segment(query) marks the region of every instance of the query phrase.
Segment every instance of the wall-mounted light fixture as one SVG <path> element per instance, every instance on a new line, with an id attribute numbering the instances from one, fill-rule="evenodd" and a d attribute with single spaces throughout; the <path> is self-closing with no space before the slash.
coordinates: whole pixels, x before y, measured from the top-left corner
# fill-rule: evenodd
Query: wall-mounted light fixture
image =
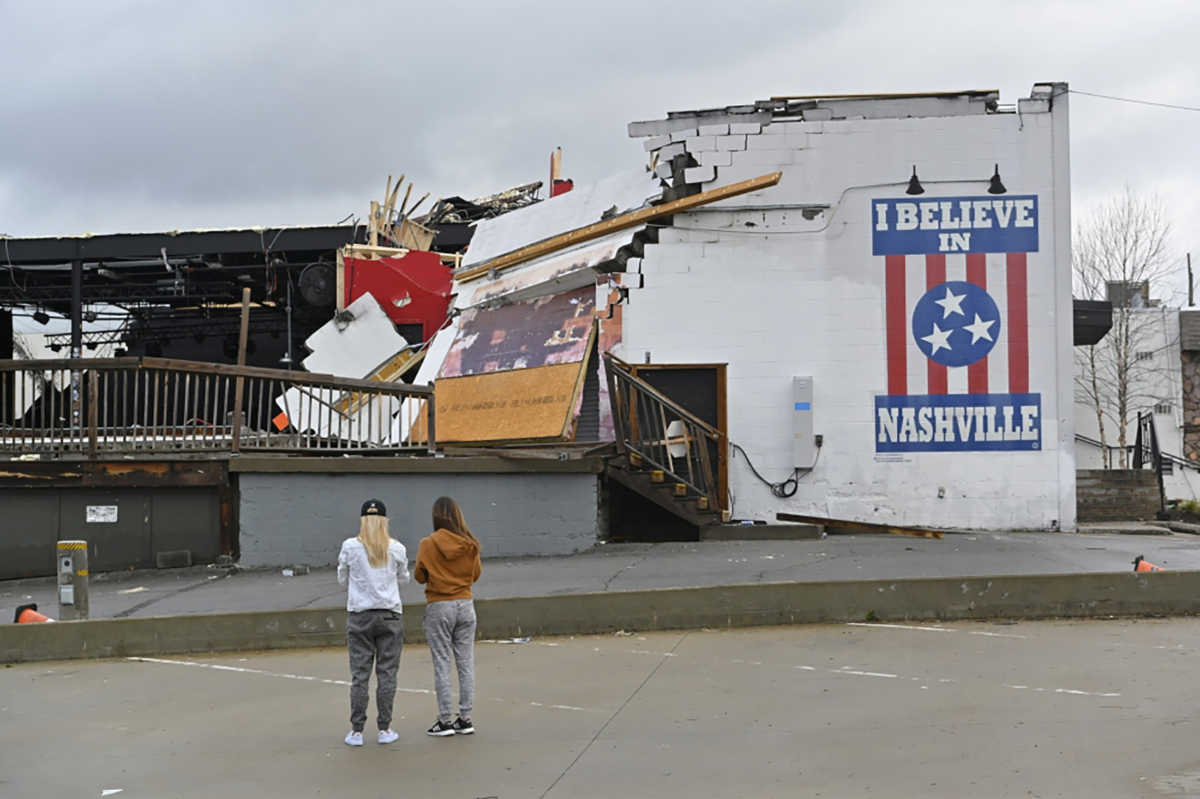
<path id="1" fill-rule="evenodd" d="M 994 173 L 989 182 L 989 187 L 987 190 L 989 194 L 1003 194 L 1008 191 L 1002 182 L 998 170 L 998 164 L 994 164 Z"/>
<path id="2" fill-rule="evenodd" d="M 915 165 L 913 165 L 912 175 L 908 183 L 905 193 L 909 195 L 916 195 L 923 194 L 925 191 L 918 178 Z"/>

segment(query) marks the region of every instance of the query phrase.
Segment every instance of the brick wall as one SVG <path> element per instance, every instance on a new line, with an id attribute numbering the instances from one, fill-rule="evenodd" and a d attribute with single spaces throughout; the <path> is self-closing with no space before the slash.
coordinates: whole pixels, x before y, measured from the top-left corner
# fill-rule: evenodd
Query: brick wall
<path id="1" fill-rule="evenodd" d="M 1156 476 L 1150 469 L 1137 470 L 1078 470 L 1076 483 L 1078 516 L 1079 522 L 1153 520 L 1160 509 L 1160 499 Z"/>

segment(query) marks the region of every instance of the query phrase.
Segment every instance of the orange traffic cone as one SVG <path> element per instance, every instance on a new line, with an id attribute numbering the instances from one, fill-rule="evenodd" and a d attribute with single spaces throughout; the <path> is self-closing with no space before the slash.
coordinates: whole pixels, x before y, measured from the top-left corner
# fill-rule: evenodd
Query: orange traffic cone
<path id="1" fill-rule="evenodd" d="M 36 603 L 18 606 L 14 615 L 14 624 L 28 623 L 54 622 L 54 620 L 38 612 Z"/>
<path id="2" fill-rule="evenodd" d="M 1133 560 L 1134 572 L 1145 572 L 1162 571 L 1165 570 L 1161 567 L 1146 561 L 1143 556 L 1139 555 Z"/>

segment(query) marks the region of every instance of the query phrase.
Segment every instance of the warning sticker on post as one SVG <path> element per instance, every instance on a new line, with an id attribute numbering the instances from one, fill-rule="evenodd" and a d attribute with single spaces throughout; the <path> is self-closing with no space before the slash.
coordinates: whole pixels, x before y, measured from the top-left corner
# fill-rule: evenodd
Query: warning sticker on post
<path id="1" fill-rule="evenodd" d="M 88 505 L 86 508 L 86 523 L 116 523 L 118 520 L 118 506 L 114 505 Z"/>

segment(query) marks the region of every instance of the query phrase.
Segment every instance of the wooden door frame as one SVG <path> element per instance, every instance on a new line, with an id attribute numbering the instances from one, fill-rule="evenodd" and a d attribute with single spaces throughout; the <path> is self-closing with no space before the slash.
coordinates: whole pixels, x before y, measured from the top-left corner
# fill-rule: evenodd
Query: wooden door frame
<path id="1" fill-rule="evenodd" d="M 729 508 L 728 496 L 729 444 L 727 409 L 727 363 L 650 363 L 648 364 L 630 364 L 629 368 L 634 377 L 639 377 L 639 371 L 699 370 L 714 370 L 717 382 L 717 427 L 723 439 L 718 447 L 718 501 L 722 510 Z"/>

